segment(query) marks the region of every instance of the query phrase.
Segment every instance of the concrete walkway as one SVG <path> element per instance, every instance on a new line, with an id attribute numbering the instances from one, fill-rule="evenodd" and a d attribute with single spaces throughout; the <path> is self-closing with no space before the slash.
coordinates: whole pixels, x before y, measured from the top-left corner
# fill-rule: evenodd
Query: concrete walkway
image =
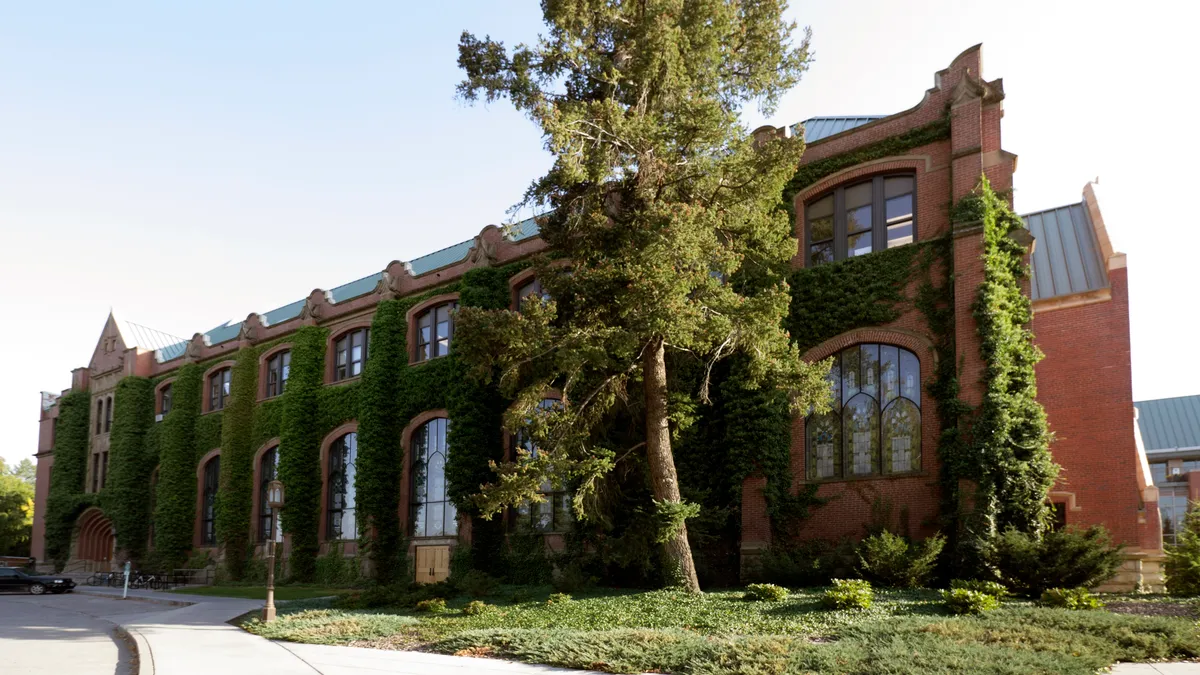
<path id="1" fill-rule="evenodd" d="M 1112 675 L 1200 675 L 1200 663 L 1169 663 L 1147 664 L 1132 664 L 1126 663 L 1114 666 L 1111 671 Z"/>
<path id="2" fill-rule="evenodd" d="M 423 653 L 334 646 L 307 645 L 272 641 L 255 636 L 226 622 L 263 606 L 261 601 L 130 590 L 130 600 L 162 608 L 115 619 L 136 641 L 140 658 L 140 675 L 341 675 L 372 675 L 383 672 L 399 675 L 515 675 L 584 674 L 588 672 L 494 660 Z M 120 589 L 78 588 L 77 593 L 121 597 Z"/>

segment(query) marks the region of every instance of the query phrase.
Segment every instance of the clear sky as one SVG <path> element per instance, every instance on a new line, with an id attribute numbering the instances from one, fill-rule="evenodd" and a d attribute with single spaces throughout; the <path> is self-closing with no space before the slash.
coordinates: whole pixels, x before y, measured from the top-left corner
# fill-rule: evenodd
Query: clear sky
<path id="1" fill-rule="evenodd" d="M 35 452 L 39 392 L 65 389 L 71 368 L 87 365 L 110 306 L 126 319 L 183 337 L 300 299 L 315 287 L 328 288 L 378 271 L 393 259 L 406 260 L 474 236 L 485 224 L 501 222 L 526 185 L 550 164 L 534 126 L 503 103 L 468 108 L 455 100 L 457 38 L 464 28 L 514 42 L 533 39 L 541 25 L 535 1 L 359 2 L 22 2 L 0 0 L 0 353 L 5 365 L 0 397 L 0 455 L 12 462 Z M 922 0 L 860 2 L 794 2 L 791 15 L 813 28 L 815 59 L 808 74 L 768 121 L 779 126 L 817 115 L 888 114 L 913 106 L 957 53 L 984 42 L 984 77 L 1005 79 L 1004 148 L 1019 155 L 1015 202 L 1022 213 L 1078 201 L 1085 182 L 1100 177 L 1101 206 L 1116 248 L 1129 253 L 1135 399 L 1200 393 L 1200 358 L 1173 358 L 1200 334 L 1194 293 L 1200 230 L 1187 212 L 1191 158 L 1200 154 L 1193 126 L 1196 4 L 1179 2 L 1011 1 Z M 749 128 L 765 121 L 753 110 L 745 116 Z"/>

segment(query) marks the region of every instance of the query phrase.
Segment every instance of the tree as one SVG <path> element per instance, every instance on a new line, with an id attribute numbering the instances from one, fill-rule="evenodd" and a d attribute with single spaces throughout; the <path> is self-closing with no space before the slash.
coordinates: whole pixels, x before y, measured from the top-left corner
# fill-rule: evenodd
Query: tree
<path id="1" fill-rule="evenodd" d="M 460 309 L 454 348 L 485 379 L 498 372 L 503 388 L 517 400 L 506 416 L 506 427 L 533 441 L 537 455 L 498 467 L 498 481 L 483 487 L 478 504 L 486 518 L 505 506 L 536 499 L 543 480 L 578 483 L 573 507 L 581 517 L 598 480 L 626 453 L 645 451 L 667 568 L 686 589 L 699 592 L 684 520 L 699 509 L 682 501 L 671 446 L 671 417 L 689 400 L 707 401 L 710 370 L 718 360 L 737 353 L 748 355 L 751 385 L 787 388 L 796 408 L 824 405 L 826 364 L 805 364 L 780 325 L 790 299 L 784 276 L 798 248 L 779 198 L 803 151 L 800 140 L 775 138 L 755 144 L 738 115 L 752 101 L 767 114 L 808 66 L 808 34 L 793 44 L 795 25 L 783 20 L 784 0 L 542 0 L 547 33 L 536 45 L 518 45 L 510 54 L 502 43 L 463 32 L 458 65 L 467 73 L 457 92 L 466 101 L 508 99 L 540 127 L 554 162 L 548 173 L 532 183 L 518 207 L 549 208 L 540 223 L 542 237 L 569 266 L 541 258 L 534 267 L 551 300 L 525 299 L 519 312 Z M 632 447 L 615 447 L 599 431 L 621 405 L 645 423 Z M 702 374 L 693 391 L 682 391 L 667 366 L 676 359 L 693 360 Z M 566 405 L 543 409 L 538 405 L 550 386 L 562 391 Z"/>
<path id="2" fill-rule="evenodd" d="M 36 482 L 36 468 L 32 461 L 27 458 L 23 458 L 16 466 L 8 470 L 9 474 L 18 478 L 30 485 L 34 486 Z M 0 473 L 3 473 L 3 460 L 0 458 Z"/>
<path id="3" fill-rule="evenodd" d="M 33 514 L 34 488 L 32 480 L 26 480 L 23 474 L 32 467 L 32 463 L 27 459 L 12 470 L 8 470 L 4 462 L 0 458 L 0 555 L 29 556 Z"/>

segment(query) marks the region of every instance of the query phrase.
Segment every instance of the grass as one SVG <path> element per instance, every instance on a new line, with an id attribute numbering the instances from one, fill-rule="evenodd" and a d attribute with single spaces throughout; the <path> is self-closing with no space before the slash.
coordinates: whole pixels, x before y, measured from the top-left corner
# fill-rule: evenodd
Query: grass
<path id="1" fill-rule="evenodd" d="M 266 586 L 207 586 L 176 589 L 169 592 L 178 594 L 266 600 Z M 300 586 L 276 586 L 275 591 L 275 599 L 280 601 L 308 599 L 347 594 L 354 589 Z"/>
<path id="2" fill-rule="evenodd" d="M 461 610 L 470 598 L 450 598 L 446 614 L 429 615 L 402 608 L 382 610 L 341 610 L 319 600 L 290 604 L 272 625 L 251 618 L 241 624 L 250 631 L 268 638 L 324 644 L 342 644 L 493 657 L 618 673 L 657 672 L 697 675 L 785 675 L 793 673 L 884 674 L 951 673 L 990 675 L 1025 673 L 1092 673 L 1117 661 L 1183 660 L 1200 657 L 1200 634 L 1193 619 L 1039 608 L 1022 601 L 1006 601 L 1001 609 L 978 617 L 953 617 L 944 610 L 937 591 L 876 591 L 876 603 L 866 611 L 825 611 L 818 604 L 822 589 L 801 590 L 781 601 L 746 602 L 741 591 L 710 592 L 697 597 L 674 591 L 641 592 L 606 590 L 575 594 L 572 602 L 546 604 L 550 589 L 541 589 L 522 602 L 513 601 L 510 587 L 485 600 L 496 607 L 477 615 L 464 615 Z"/>

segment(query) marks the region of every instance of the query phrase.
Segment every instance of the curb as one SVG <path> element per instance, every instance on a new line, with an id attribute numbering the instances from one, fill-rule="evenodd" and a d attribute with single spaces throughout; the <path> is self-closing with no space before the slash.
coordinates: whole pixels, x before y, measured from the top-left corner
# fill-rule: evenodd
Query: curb
<path id="1" fill-rule="evenodd" d="M 197 603 L 187 601 L 177 600 L 172 600 L 139 596 L 130 596 L 123 598 L 115 594 L 83 590 L 77 588 L 72 591 L 77 594 L 86 595 L 94 597 L 101 597 L 118 600 L 136 601 L 175 607 L 186 607 Z"/>
<path id="2" fill-rule="evenodd" d="M 144 652 L 150 654 L 149 645 L 140 634 L 131 634 L 124 626 L 114 623 L 113 638 L 123 643 L 130 653 L 129 669 L 130 675 L 153 675 L 154 670 L 152 660 L 148 663 L 150 669 L 143 671 L 141 654 Z"/>

